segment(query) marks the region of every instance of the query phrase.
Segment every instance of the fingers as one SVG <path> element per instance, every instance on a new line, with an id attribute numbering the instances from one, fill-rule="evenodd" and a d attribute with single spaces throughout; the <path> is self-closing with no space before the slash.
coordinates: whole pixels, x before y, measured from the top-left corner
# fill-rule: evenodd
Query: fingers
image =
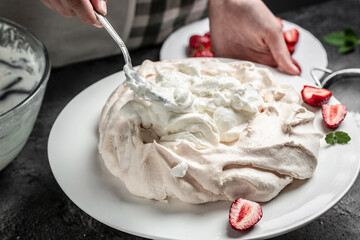
<path id="1" fill-rule="evenodd" d="M 92 4 L 96 11 L 105 16 L 107 13 L 107 3 L 106 5 L 107 0 L 91 0 Z"/>
<path id="2" fill-rule="evenodd" d="M 101 23 L 97 19 L 94 13 L 94 9 L 104 16 L 107 13 L 106 0 L 50 0 L 41 0 L 44 5 L 66 17 L 76 16 L 82 21 L 88 24 L 94 25 L 98 27 L 102 27 Z"/>
<path id="3" fill-rule="evenodd" d="M 289 74 L 294 75 L 298 75 L 300 74 L 300 70 L 294 64 L 285 43 L 282 32 L 281 28 L 272 28 L 265 39 L 264 39 L 270 50 L 274 59 L 277 64 L 277 67 L 282 71 Z"/>
<path id="4" fill-rule="evenodd" d="M 89 24 L 94 24 L 98 23 L 98 22 L 95 15 L 93 11 L 93 7 L 90 1 L 88 0 L 60 0 L 64 5 L 66 8 L 71 9 L 75 12 L 76 16 L 82 21 Z M 56 1 L 60 1 L 58 0 L 53 0 Z"/>

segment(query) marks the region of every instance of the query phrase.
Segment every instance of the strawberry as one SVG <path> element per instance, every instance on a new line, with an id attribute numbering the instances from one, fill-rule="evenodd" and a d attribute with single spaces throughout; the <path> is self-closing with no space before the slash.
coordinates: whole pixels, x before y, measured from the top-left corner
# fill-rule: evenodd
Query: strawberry
<path id="1" fill-rule="evenodd" d="M 301 72 L 302 70 L 300 66 L 297 62 L 297 61 L 292 58 L 292 62 L 299 70 L 301 74 Z"/>
<path id="2" fill-rule="evenodd" d="M 332 95 L 332 92 L 328 90 L 323 88 L 319 88 L 306 85 L 305 85 L 302 90 L 301 93 L 303 101 L 307 103 L 312 106 L 320 106 L 328 102 L 328 101 Z"/>
<path id="3" fill-rule="evenodd" d="M 288 49 L 290 54 L 292 55 L 295 51 L 295 45 L 288 45 L 287 43 L 287 47 Z"/>
<path id="4" fill-rule="evenodd" d="M 339 126 L 339 125 L 344 119 L 347 113 L 347 109 L 345 105 L 344 104 L 340 104 L 334 105 L 323 104 L 322 107 L 322 112 L 323 118 L 325 123 L 328 128 L 335 128 Z"/>
<path id="5" fill-rule="evenodd" d="M 296 44 L 298 41 L 299 37 L 299 33 L 297 29 L 296 28 L 292 28 L 294 29 L 287 30 L 283 32 L 284 38 L 288 46 L 289 45 L 296 45 Z"/>
<path id="6" fill-rule="evenodd" d="M 194 51 L 191 55 L 191 57 L 214 57 L 214 53 L 209 49 L 201 49 Z"/>
<path id="7" fill-rule="evenodd" d="M 197 35 L 192 35 L 189 40 L 189 48 L 188 46 L 189 52 L 190 52 L 195 49 L 198 49 L 200 46 L 200 38 L 203 36 Z"/>
<path id="8" fill-rule="evenodd" d="M 210 49 L 211 47 L 211 41 L 210 37 L 203 35 L 205 36 L 196 35 L 192 35 L 189 40 L 189 43 L 188 50 L 190 53 L 194 51 L 194 50 L 205 49 Z"/>
<path id="9" fill-rule="evenodd" d="M 209 31 L 207 32 L 202 36 L 208 36 L 206 37 L 210 38 L 210 32 Z"/>
<path id="10" fill-rule="evenodd" d="M 261 206 L 257 203 L 252 201 L 240 198 L 237 198 L 232 204 L 230 208 L 229 215 L 229 220 L 231 227 L 235 229 L 240 231 L 244 230 L 253 226 L 261 219 L 263 214 Z"/>
<path id="11" fill-rule="evenodd" d="M 200 40 L 199 38 L 200 47 L 202 46 L 204 46 L 202 47 L 206 49 L 211 48 L 211 41 L 210 37 L 206 36 L 201 36 Z"/>

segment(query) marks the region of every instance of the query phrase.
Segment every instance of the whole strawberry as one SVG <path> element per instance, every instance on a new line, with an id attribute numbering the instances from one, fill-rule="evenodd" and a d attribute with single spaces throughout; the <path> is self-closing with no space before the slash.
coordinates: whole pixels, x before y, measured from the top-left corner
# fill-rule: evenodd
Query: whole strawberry
<path id="1" fill-rule="evenodd" d="M 201 36 L 199 40 L 200 46 L 200 48 L 208 49 L 211 48 L 211 40 L 210 36 L 204 35 L 205 36 Z"/>
<path id="2" fill-rule="evenodd" d="M 322 107 L 322 112 L 323 118 L 325 123 L 328 128 L 335 128 L 339 126 L 340 124 L 344 119 L 347 113 L 347 109 L 345 105 L 344 104 L 340 104 L 334 105 L 323 104 Z"/>
<path id="3" fill-rule="evenodd" d="M 240 198 L 237 198 L 232 204 L 230 208 L 229 215 L 229 222 L 232 228 L 240 231 L 244 230 L 253 226 L 261 219 L 263 214 L 261 206 L 257 203 L 252 201 Z"/>
<path id="4" fill-rule="evenodd" d="M 192 35 L 189 40 L 189 44 L 188 48 L 189 52 L 193 52 L 191 51 L 196 50 L 200 48 L 200 38 L 203 36 L 199 35 Z"/>
<path id="5" fill-rule="evenodd" d="M 189 40 L 189 44 L 188 49 L 190 53 L 195 50 L 204 49 L 210 49 L 211 47 L 211 41 L 210 36 L 206 35 L 203 36 L 199 35 L 192 35 Z"/>

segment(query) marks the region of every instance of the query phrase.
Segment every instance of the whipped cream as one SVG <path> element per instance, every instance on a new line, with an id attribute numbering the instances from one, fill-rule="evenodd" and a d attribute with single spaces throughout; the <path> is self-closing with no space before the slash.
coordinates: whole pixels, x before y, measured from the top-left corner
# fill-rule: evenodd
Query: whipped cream
<path id="1" fill-rule="evenodd" d="M 109 171 L 123 181 L 130 192 L 136 195 L 152 199 L 164 200 L 170 197 L 174 197 L 186 202 L 197 203 L 221 200 L 233 200 L 239 197 L 261 202 L 270 200 L 295 178 L 302 179 L 311 177 L 317 164 L 317 154 L 321 135 L 313 126 L 314 114 L 301 106 L 302 101 L 299 95 L 289 86 L 279 86 L 268 69 L 260 68 L 249 62 L 240 62 L 225 63 L 214 59 L 191 59 L 159 62 L 144 61 L 138 73 L 154 84 L 150 85 L 158 89 L 170 99 L 170 104 L 144 100 L 133 93 L 126 85 L 122 85 L 111 95 L 103 109 L 99 125 L 100 136 L 99 151 Z"/>
<path id="2" fill-rule="evenodd" d="M 179 65 L 179 70 L 167 70 L 159 72 L 155 79 L 157 88 L 168 90 L 166 96 L 170 100 L 170 104 L 157 101 L 150 102 L 141 97 L 135 95 L 133 100 L 127 102 L 120 110 L 120 114 L 136 123 L 141 125 L 144 129 L 151 129 L 158 137 L 161 142 L 170 142 L 186 140 L 194 144 L 195 148 L 202 149 L 216 146 L 221 142 L 232 142 L 239 138 L 240 134 L 245 127 L 248 120 L 254 117 L 259 111 L 263 103 L 259 90 L 250 83 L 242 83 L 237 79 L 225 73 L 212 76 L 200 73 L 200 64 L 190 61 L 185 61 Z M 184 102 L 187 103 L 185 108 L 181 108 Z"/>

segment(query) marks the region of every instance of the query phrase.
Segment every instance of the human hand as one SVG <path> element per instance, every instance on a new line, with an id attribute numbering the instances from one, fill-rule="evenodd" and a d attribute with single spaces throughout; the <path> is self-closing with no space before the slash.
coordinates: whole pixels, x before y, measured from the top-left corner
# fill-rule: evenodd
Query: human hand
<path id="1" fill-rule="evenodd" d="M 76 16 L 82 21 L 89 24 L 92 24 L 97 27 L 102 27 L 101 23 L 97 19 L 94 13 L 94 9 L 104 16 L 107 12 L 106 2 L 107 0 L 51 0 L 41 0 L 42 3 L 51 9 L 59 13 L 65 17 L 69 17 Z"/>
<path id="2" fill-rule="evenodd" d="M 285 43 L 281 24 L 261 0 L 228 0 L 224 1 L 214 0 L 209 0 L 209 8 L 210 30 L 213 50 L 216 56 L 247 60 L 275 67 L 284 72 L 294 75 L 300 75 L 300 70 L 294 64 Z"/>

